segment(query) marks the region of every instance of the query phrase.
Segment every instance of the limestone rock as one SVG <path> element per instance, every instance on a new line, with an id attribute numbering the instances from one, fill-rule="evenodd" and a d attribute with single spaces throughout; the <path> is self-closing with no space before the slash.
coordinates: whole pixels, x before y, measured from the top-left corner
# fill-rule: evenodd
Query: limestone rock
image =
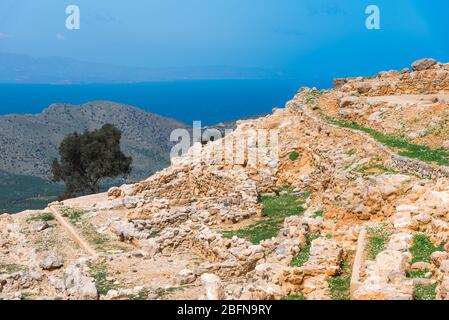
<path id="1" fill-rule="evenodd" d="M 31 229 L 34 232 L 40 232 L 48 228 L 49 226 L 49 224 L 45 221 L 37 221 L 32 224 Z"/>
<path id="2" fill-rule="evenodd" d="M 438 252 L 433 252 L 431 256 L 432 262 L 438 267 L 440 266 L 442 262 L 448 259 L 449 259 L 449 254 L 448 252 L 436 251 Z"/>
<path id="3" fill-rule="evenodd" d="M 49 270 L 49 271 L 61 268 L 63 265 L 63 261 L 62 257 L 57 255 L 54 253 L 50 253 L 41 261 L 40 266 L 43 270 Z"/>
<path id="4" fill-rule="evenodd" d="M 139 231 L 135 226 L 133 223 L 121 219 L 119 220 L 115 220 L 111 222 L 111 227 L 113 232 L 119 237 L 121 241 L 130 241 L 134 239 L 147 239 L 149 236 L 149 234 L 143 231 Z"/>
<path id="5" fill-rule="evenodd" d="M 108 199 L 112 200 L 123 196 L 124 194 L 124 193 L 120 188 L 116 187 L 113 187 L 108 190 Z"/>
<path id="6" fill-rule="evenodd" d="M 412 69 L 415 71 L 421 71 L 430 69 L 437 64 L 437 61 L 433 59 L 429 58 L 425 58 L 425 59 L 418 60 L 412 63 Z"/>
<path id="7" fill-rule="evenodd" d="M 54 276 L 49 276 L 48 279 L 49 282 L 57 291 L 62 292 L 66 289 L 65 288 L 64 280 L 58 277 Z"/>
<path id="8" fill-rule="evenodd" d="M 437 299 L 444 300 L 449 300 L 449 277 L 446 277 L 442 282 L 438 288 L 437 291 Z"/>
<path id="9" fill-rule="evenodd" d="M 413 270 L 427 270 L 431 269 L 431 265 L 432 266 L 430 263 L 422 262 L 415 262 L 417 263 L 413 263 L 410 268 Z"/>
<path id="10" fill-rule="evenodd" d="M 196 276 L 192 270 L 188 269 L 182 269 L 178 274 L 178 283 L 181 285 L 189 284 L 195 281 L 196 280 Z"/>
<path id="11" fill-rule="evenodd" d="M 137 197 L 127 196 L 123 198 L 123 205 L 128 209 L 136 208 L 138 206 L 140 199 Z"/>
<path id="12" fill-rule="evenodd" d="M 354 96 L 344 96 L 346 97 L 342 97 L 339 101 L 339 104 L 340 108 L 345 108 L 351 106 L 355 104 L 359 101 L 359 98 Z"/>
<path id="13" fill-rule="evenodd" d="M 224 294 L 224 290 L 221 279 L 217 276 L 213 274 L 210 274 L 206 273 L 201 276 L 201 280 L 203 287 L 205 291 L 207 300 L 220 300 L 224 299 L 225 295 Z"/>
<path id="14" fill-rule="evenodd" d="M 447 140 L 442 143 L 442 148 L 447 149 L 445 150 L 449 150 L 449 140 Z"/>
<path id="15" fill-rule="evenodd" d="M 285 293 L 280 286 L 270 282 L 263 280 L 259 279 L 254 282 L 247 285 L 242 289 L 242 292 L 239 298 L 241 300 L 273 300 L 282 298 L 285 294 Z"/>
<path id="16" fill-rule="evenodd" d="M 65 270 L 64 275 L 64 284 L 66 288 L 68 293 L 78 299 L 89 299 L 89 300 L 98 298 L 98 294 L 94 279 L 86 275 L 77 267 L 71 266 Z"/>

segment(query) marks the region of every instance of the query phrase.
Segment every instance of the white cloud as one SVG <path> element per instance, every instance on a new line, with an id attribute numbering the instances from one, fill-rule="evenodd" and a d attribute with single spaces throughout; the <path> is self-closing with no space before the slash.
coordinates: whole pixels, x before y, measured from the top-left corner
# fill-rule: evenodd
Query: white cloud
<path id="1" fill-rule="evenodd" d="M 13 37 L 9 34 L 0 32 L 0 40 L 9 38 Z"/>
<path id="2" fill-rule="evenodd" d="M 57 39 L 61 41 L 64 41 L 66 39 L 64 35 L 60 33 L 57 33 L 56 36 Z"/>

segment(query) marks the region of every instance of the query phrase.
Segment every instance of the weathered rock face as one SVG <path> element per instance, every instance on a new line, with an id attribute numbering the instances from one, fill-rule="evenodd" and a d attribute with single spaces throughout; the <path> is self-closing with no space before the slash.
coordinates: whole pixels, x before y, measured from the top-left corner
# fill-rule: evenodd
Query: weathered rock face
<path id="1" fill-rule="evenodd" d="M 47 222 L 43 221 L 38 221 L 40 222 L 35 222 L 31 227 L 32 231 L 36 232 L 40 232 L 48 228 L 49 226 Z"/>
<path id="2" fill-rule="evenodd" d="M 353 294 L 353 298 L 357 300 L 412 300 L 414 291 L 413 280 L 405 277 L 405 269 L 408 257 L 399 251 L 387 250 L 378 255 L 375 262 L 371 264 L 368 264 L 366 271 L 367 275 L 363 283 Z"/>
<path id="3" fill-rule="evenodd" d="M 201 276 L 201 281 L 205 290 L 206 299 L 209 300 L 220 300 L 224 299 L 224 291 L 223 286 L 221 280 L 217 275 L 211 274 L 206 273 Z"/>
<path id="4" fill-rule="evenodd" d="M 442 300 L 449 300 L 449 252 L 434 252 L 431 257 L 433 263 L 437 269 L 436 272 L 436 277 L 438 286 L 437 287 L 437 299 Z"/>
<path id="5" fill-rule="evenodd" d="M 64 275 L 64 284 L 68 294 L 76 299 L 97 299 L 98 297 L 97 288 L 96 288 L 94 279 L 86 275 L 77 267 L 70 267 L 65 270 Z"/>
<path id="6" fill-rule="evenodd" d="M 425 58 L 425 59 L 418 60 L 412 63 L 412 69 L 415 71 L 421 71 L 430 69 L 436 65 L 437 63 L 437 61 L 433 59 L 429 58 Z"/>
<path id="7" fill-rule="evenodd" d="M 337 242 L 333 240 L 324 238 L 319 238 L 312 241 L 310 251 L 310 255 L 309 259 L 302 268 L 303 272 L 307 275 L 313 276 L 317 275 L 324 274 L 328 276 L 333 276 L 337 275 L 340 271 L 340 266 L 342 261 L 343 255 L 343 250 L 339 246 Z"/>
<path id="8" fill-rule="evenodd" d="M 120 220 L 116 220 L 111 222 L 111 227 L 113 231 L 121 240 L 122 241 L 130 241 L 134 239 L 146 239 L 150 237 L 150 234 L 142 231 L 140 231 L 136 228 L 134 224 L 128 221 Z"/>
<path id="9" fill-rule="evenodd" d="M 196 276 L 194 272 L 192 270 L 188 269 L 182 269 L 178 274 L 179 279 L 178 283 L 181 285 L 183 285 L 191 283 L 195 281 L 196 280 Z"/>
<path id="10" fill-rule="evenodd" d="M 405 94 L 437 93 L 442 90 L 449 90 L 449 66 L 446 64 L 438 64 L 434 59 L 423 59 L 413 63 L 412 67 L 415 72 L 409 73 L 381 73 L 378 77 L 372 78 L 361 78 L 339 79 L 336 83 L 338 89 L 344 92 L 349 92 L 365 96 L 379 96 Z"/>
<path id="11" fill-rule="evenodd" d="M 52 253 L 48 255 L 47 255 L 40 264 L 40 265 L 43 270 L 52 270 L 60 268 L 63 266 L 63 258 L 53 253 Z"/>
<path id="12" fill-rule="evenodd" d="M 283 293 L 282 289 L 278 286 L 272 283 L 266 282 L 262 280 L 259 280 L 250 284 L 244 288 L 240 296 L 240 300 L 269 300 L 278 299 L 282 297 Z"/>

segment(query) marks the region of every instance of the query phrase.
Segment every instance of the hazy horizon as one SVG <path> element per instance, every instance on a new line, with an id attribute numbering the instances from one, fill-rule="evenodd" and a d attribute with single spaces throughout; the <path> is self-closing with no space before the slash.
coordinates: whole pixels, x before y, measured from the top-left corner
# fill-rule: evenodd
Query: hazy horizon
<path id="1" fill-rule="evenodd" d="M 444 17 L 449 10 L 449 3 L 444 0 L 433 1 L 431 6 L 424 0 L 380 0 L 375 3 L 380 9 L 380 30 L 368 30 L 365 26 L 366 15 L 365 10 L 371 1 L 359 0 L 337 1 L 325 0 L 305 0 L 265 1 L 262 6 L 258 1 L 217 0 L 212 2 L 199 0 L 183 2 L 173 0 L 163 1 L 134 0 L 132 6 L 120 1 L 57 1 L 3 0 L 0 4 L 0 52 L 23 54 L 33 57 L 64 57 L 81 61 L 129 67 L 156 68 L 175 68 L 225 66 L 269 70 L 271 79 L 281 74 L 293 78 L 322 81 L 333 77 L 367 75 L 380 71 L 407 67 L 412 61 L 425 57 L 431 57 L 444 62 L 449 61 L 449 45 L 446 33 L 449 28 L 449 21 Z M 80 30 L 67 30 L 65 24 L 67 16 L 66 6 L 76 4 L 80 10 Z"/>

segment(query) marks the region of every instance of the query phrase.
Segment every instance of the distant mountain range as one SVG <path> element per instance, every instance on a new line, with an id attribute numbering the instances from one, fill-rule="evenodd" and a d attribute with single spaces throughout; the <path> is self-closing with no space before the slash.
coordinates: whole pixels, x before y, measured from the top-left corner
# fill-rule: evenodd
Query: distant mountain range
<path id="1" fill-rule="evenodd" d="M 74 59 L 59 57 L 36 58 L 25 55 L 6 53 L 0 53 L 0 83 L 35 83 L 58 84 L 99 83 L 130 83 L 160 81 L 183 80 L 205 80 L 228 79 L 271 79 L 281 77 L 279 73 L 266 69 L 258 68 L 236 67 L 223 66 L 205 67 L 153 68 L 129 67 L 97 63 L 79 61 Z"/>

